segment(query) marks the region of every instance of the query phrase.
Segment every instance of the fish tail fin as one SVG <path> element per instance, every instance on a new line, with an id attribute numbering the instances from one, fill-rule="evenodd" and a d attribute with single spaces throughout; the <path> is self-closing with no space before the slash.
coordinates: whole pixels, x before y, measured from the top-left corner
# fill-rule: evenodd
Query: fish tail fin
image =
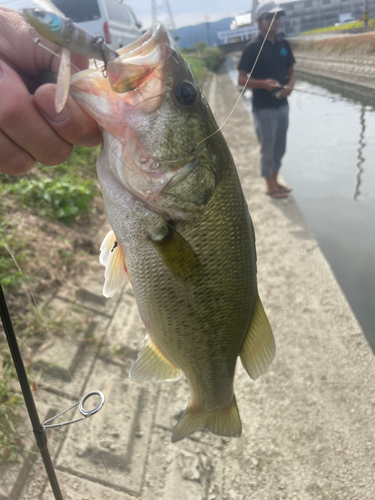
<path id="1" fill-rule="evenodd" d="M 240 436 L 242 431 L 241 420 L 234 395 L 230 406 L 223 410 L 215 412 L 203 412 L 189 404 L 185 411 L 173 430 L 171 439 L 173 443 L 183 439 L 192 433 L 200 429 L 206 429 L 215 434 L 222 436 Z"/>

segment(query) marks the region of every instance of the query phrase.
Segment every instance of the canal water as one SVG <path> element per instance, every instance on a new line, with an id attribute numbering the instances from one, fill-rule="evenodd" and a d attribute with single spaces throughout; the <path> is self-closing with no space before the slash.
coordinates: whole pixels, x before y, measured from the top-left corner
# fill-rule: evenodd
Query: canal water
<path id="1" fill-rule="evenodd" d="M 375 348 L 375 109 L 353 97 L 298 79 L 289 100 L 290 110 L 290 124 L 288 134 L 287 149 L 281 172 L 284 179 L 293 189 L 293 196 L 336 277 L 374 352 Z M 229 63 L 228 68 L 232 79 L 236 83 L 237 74 Z M 250 91 L 245 101 L 251 111 Z"/>

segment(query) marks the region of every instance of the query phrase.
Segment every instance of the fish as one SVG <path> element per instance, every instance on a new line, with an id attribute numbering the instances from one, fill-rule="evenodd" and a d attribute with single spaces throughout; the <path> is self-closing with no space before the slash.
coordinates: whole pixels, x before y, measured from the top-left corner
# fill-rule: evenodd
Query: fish
<path id="1" fill-rule="evenodd" d="M 103 145 L 97 161 L 97 172 L 106 212 L 111 228 L 100 246 L 100 262 L 105 268 L 104 297 L 113 297 L 127 281 L 131 283 L 139 312 L 147 333 L 139 354 L 128 373 L 133 380 L 157 382 L 175 382 L 184 374 L 190 389 L 189 403 L 172 431 L 171 440 L 176 442 L 199 430 L 205 430 L 220 436 L 241 436 L 242 425 L 233 387 L 237 357 L 252 380 L 256 379 L 267 370 L 275 354 L 275 342 L 271 327 L 258 294 L 254 228 L 232 156 L 205 97 L 185 60 L 172 46 L 165 28 L 161 24 L 153 26 L 137 41 L 119 50 L 119 57 L 107 63 L 107 79 L 100 71 L 93 68 L 74 74 L 71 79 L 70 93 L 83 109 L 99 123 L 103 137 Z"/>
<path id="2" fill-rule="evenodd" d="M 62 111 L 68 97 L 71 72 L 70 67 L 70 52 L 89 58 L 106 62 L 114 59 L 118 57 L 116 51 L 106 44 L 101 36 L 94 36 L 79 26 L 70 19 L 65 17 L 63 13 L 53 4 L 47 0 L 35 0 L 42 6 L 37 8 L 23 8 L 22 13 L 24 18 L 41 36 L 61 47 L 61 59 L 59 71 L 57 79 L 57 88 L 55 102 L 55 108 L 58 113 Z"/>

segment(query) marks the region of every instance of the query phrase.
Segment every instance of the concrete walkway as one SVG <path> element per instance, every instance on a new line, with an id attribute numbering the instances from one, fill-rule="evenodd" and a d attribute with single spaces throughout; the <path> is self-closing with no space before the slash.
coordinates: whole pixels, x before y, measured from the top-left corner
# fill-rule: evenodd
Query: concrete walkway
<path id="1" fill-rule="evenodd" d="M 278 353 L 268 372 L 255 382 L 250 380 L 240 364 L 237 368 L 235 390 L 243 424 L 243 433 L 240 439 L 228 439 L 201 433 L 172 445 L 170 441 L 171 428 L 187 403 L 189 391 L 184 379 L 173 385 L 157 385 L 133 382 L 126 374 L 141 344 L 145 332 L 137 312 L 131 288 L 127 286 L 118 297 L 106 301 L 101 295 L 103 269 L 98 265 L 79 291 L 65 290 L 53 299 L 50 306 L 59 308 L 70 303 L 69 315 L 82 322 L 82 335 L 74 339 L 52 339 L 39 354 L 41 382 L 37 395 L 37 405 L 43 417 L 60 411 L 89 391 L 96 389 L 105 392 L 106 404 L 96 416 L 63 430 L 51 431 L 49 444 L 65 500 L 157 500 L 373 500 L 375 495 L 375 362 L 369 347 L 329 267 L 307 227 L 292 197 L 286 200 L 272 200 L 264 194 L 263 180 L 259 176 L 259 151 L 249 113 L 241 101 L 224 131 L 238 168 L 257 236 L 258 272 L 260 295 L 275 333 Z M 0 471 L 3 480 L 0 498 L 36 500 L 53 499 L 39 456 L 34 448 L 21 464 Z M 239 96 L 228 75 L 222 74 L 207 82 L 206 94 L 220 125 Z"/>

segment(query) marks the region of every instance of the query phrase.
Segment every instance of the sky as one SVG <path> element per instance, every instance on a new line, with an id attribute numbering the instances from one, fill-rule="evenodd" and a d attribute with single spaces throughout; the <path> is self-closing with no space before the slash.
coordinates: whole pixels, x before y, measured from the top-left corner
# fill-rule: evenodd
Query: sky
<path id="1" fill-rule="evenodd" d="M 212 21 L 216 21 L 226 17 L 230 17 L 247 12 L 251 9 L 251 0 L 180 0 L 169 0 L 169 4 L 173 15 L 176 28 L 185 26 L 198 24 L 207 20 Z M 145 29 L 150 26 L 152 19 L 152 0 L 126 0 L 126 2 L 133 10 L 137 17 L 143 24 L 142 28 Z M 155 0 L 157 5 L 164 12 L 166 12 L 166 0 Z M 161 16 L 160 20 L 165 21 Z"/>

